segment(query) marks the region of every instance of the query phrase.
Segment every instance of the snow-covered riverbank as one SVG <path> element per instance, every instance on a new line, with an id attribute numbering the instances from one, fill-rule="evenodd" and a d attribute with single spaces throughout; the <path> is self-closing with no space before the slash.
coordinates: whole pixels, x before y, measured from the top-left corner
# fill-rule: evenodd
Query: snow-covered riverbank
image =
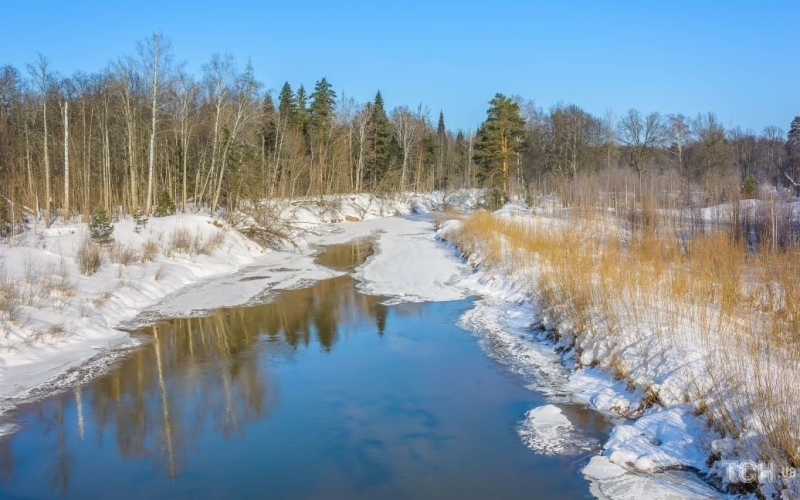
<path id="1" fill-rule="evenodd" d="M 468 259 L 477 272 L 463 281 L 460 285 L 484 297 L 461 320 L 463 326 L 476 332 L 493 357 L 530 380 L 531 388 L 545 392 L 553 404 L 578 402 L 606 415 L 616 424 L 603 447 L 603 453 L 593 458 L 583 471 L 594 494 L 600 498 L 717 498 L 723 495 L 706 483 L 714 435 L 700 418 L 692 405 L 684 401 L 670 401 L 654 404 L 648 401 L 651 396 L 640 387 L 631 387 L 626 380 L 614 377 L 606 364 L 589 359 L 576 359 L 582 349 L 597 354 L 602 352 L 602 346 L 584 342 L 578 350 L 565 324 L 557 324 L 550 312 L 541 309 L 542 297 L 533 285 L 537 271 L 533 262 L 526 268 L 517 268 L 492 261 L 485 240 L 469 248 Z M 529 410 L 519 429 L 521 438 L 535 452 L 569 454 L 582 448 L 583 439 L 575 429 L 579 425 L 571 423 L 554 405 Z M 445 241 L 458 240 L 461 221 L 447 221 L 438 236 Z M 661 362 L 666 366 L 673 362 L 666 351 Z M 514 216 L 515 210 L 505 209 L 500 215 Z M 560 339 L 554 332 L 562 327 Z M 511 251 L 509 246 L 501 246 L 506 251 Z"/>
<path id="2" fill-rule="evenodd" d="M 402 219 L 384 219 L 392 216 L 440 209 L 448 202 L 472 210 L 479 196 L 478 191 L 397 196 L 389 200 L 362 195 L 341 196 L 323 203 L 286 202 L 279 212 L 295 229 L 293 246 L 281 251 L 262 248 L 220 220 L 203 215 L 177 215 L 151 219 L 142 228 L 128 218 L 114 223 L 114 248 L 109 247 L 98 271 L 84 277 L 77 262 L 80 243 L 86 239 L 88 230 L 85 224 L 54 225 L 49 229 L 33 228 L 1 247 L 3 312 L 0 339 L 0 413 L 24 400 L 73 384 L 108 364 L 119 351 L 138 343 L 125 331 L 162 317 L 198 315 L 208 310 L 266 300 L 273 290 L 294 288 L 337 275 L 335 271 L 314 264 L 315 246 L 377 235 L 378 254 L 395 251 L 398 245 L 384 243 L 402 234 L 412 245 L 404 251 L 410 255 L 435 248 L 432 231 L 420 238 L 409 235 L 420 230 L 419 225 Z M 442 291 L 434 285 L 425 292 L 424 279 L 434 280 L 451 271 L 436 265 L 435 259 L 432 267 L 416 266 L 409 260 L 401 273 L 388 277 L 424 298 Z M 373 260 L 360 271 L 370 283 L 378 283 L 387 266 L 382 263 L 393 255 Z"/>

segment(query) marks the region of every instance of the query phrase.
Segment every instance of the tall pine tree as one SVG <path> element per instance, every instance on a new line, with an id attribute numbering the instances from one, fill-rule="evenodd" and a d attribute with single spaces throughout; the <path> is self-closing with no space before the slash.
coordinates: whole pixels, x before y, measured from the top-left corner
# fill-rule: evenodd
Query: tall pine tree
<path id="1" fill-rule="evenodd" d="M 795 191 L 795 196 L 800 196 L 800 116 L 796 116 L 791 122 L 790 129 L 787 135 L 786 150 L 788 171 L 783 172 L 785 176 L 793 186 Z"/>
<path id="2" fill-rule="evenodd" d="M 485 186 L 501 189 L 503 198 L 508 198 L 508 188 L 509 166 L 519 150 L 524 131 L 525 120 L 520 116 L 519 104 L 499 92 L 489 103 L 490 107 L 487 112 L 487 120 L 479 127 L 475 149 L 475 160 L 479 167 L 479 175 Z"/>
<path id="3" fill-rule="evenodd" d="M 324 188 L 325 174 L 327 163 L 327 152 L 329 144 L 331 126 L 333 119 L 336 95 L 330 83 L 324 77 L 316 83 L 314 91 L 311 95 L 311 103 L 309 108 L 310 138 L 316 158 L 316 180 L 320 189 Z"/>
<path id="4" fill-rule="evenodd" d="M 383 99 L 380 91 L 377 91 L 370 118 L 369 135 L 369 140 L 371 147 L 371 157 L 367 166 L 369 176 L 373 189 L 377 187 L 387 174 L 390 168 L 395 155 L 395 149 L 393 146 L 393 139 L 391 131 L 391 124 L 386 113 Z"/>
<path id="5" fill-rule="evenodd" d="M 279 101 L 278 112 L 282 123 L 294 123 L 296 116 L 296 103 L 294 99 L 294 94 L 288 81 L 283 85 L 279 94 L 278 103 Z"/>
<path id="6" fill-rule="evenodd" d="M 436 170 L 433 177 L 433 188 L 434 190 L 442 186 L 443 183 L 445 188 L 448 181 L 447 163 L 448 151 L 448 140 L 443 113 L 441 110 L 437 127 L 436 139 L 437 155 Z M 437 178 L 442 181 L 437 186 Z"/>
<path id="7" fill-rule="evenodd" d="M 296 123 L 303 134 L 306 134 L 309 122 L 308 113 L 308 96 L 302 83 L 295 94 L 295 110 L 297 118 Z"/>

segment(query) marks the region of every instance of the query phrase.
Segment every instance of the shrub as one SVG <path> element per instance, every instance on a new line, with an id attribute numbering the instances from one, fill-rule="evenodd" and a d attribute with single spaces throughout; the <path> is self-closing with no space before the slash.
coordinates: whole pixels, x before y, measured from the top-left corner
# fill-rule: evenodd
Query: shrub
<path id="1" fill-rule="evenodd" d="M 176 211 L 176 207 L 168 191 L 164 190 L 161 194 L 158 199 L 154 211 L 154 215 L 158 217 L 162 217 L 174 214 Z"/>
<path id="2" fill-rule="evenodd" d="M 138 260 L 138 254 L 134 248 L 130 245 L 122 245 L 116 242 L 110 251 L 109 255 L 112 262 L 123 266 L 127 266 L 136 263 Z"/>
<path id="3" fill-rule="evenodd" d="M 134 229 L 135 233 L 139 234 L 144 227 L 145 229 L 148 219 L 142 212 L 140 208 L 137 208 L 136 212 L 132 215 L 135 223 L 135 227 Z"/>
<path id="4" fill-rule="evenodd" d="M 92 241 L 101 245 L 105 245 L 110 244 L 114 241 L 113 236 L 114 227 L 109 218 L 105 209 L 99 206 L 90 217 L 89 226 L 91 238 Z"/>
<path id="5" fill-rule="evenodd" d="M 190 253 L 193 246 L 193 239 L 190 229 L 183 227 L 175 228 L 171 235 L 170 241 L 172 249 L 176 252 L 181 253 Z"/>
<path id="6" fill-rule="evenodd" d="M 157 241 L 150 239 L 143 244 L 142 250 L 142 262 L 152 262 L 158 254 L 159 248 Z"/>
<path id="7" fill-rule="evenodd" d="M 78 248 L 76 257 L 81 273 L 88 277 L 93 274 L 99 269 L 102 264 L 103 256 L 100 246 L 91 239 L 86 238 Z"/>
<path id="8" fill-rule="evenodd" d="M 742 186 L 742 191 L 746 198 L 755 198 L 757 194 L 758 190 L 758 182 L 756 178 L 751 174 L 744 179 Z"/>

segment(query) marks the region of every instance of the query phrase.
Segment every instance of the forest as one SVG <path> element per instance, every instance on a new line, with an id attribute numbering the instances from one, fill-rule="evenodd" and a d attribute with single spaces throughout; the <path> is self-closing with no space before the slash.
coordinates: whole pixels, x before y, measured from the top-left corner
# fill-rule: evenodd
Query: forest
<path id="1" fill-rule="evenodd" d="M 380 91 L 367 103 L 337 93 L 324 76 L 310 88 L 287 82 L 274 92 L 255 79 L 250 61 L 241 66 L 229 55 L 214 54 L 195 76 L 177 58 L 166 35 L 155 33 L 137 44 L 135 54 L 114 60 L 98 73 L 76 72 L 68 76 L 55 72 L 45 54 L 23 68 L 0 66 L 0 212 L 4 233 L 15 231 L 32 218 L 49 224 L 55 219 L 89 214 L 100 206 L 116 216 L 139 213 L 150 215 L 159 202 L 183 210 L 234 210 L 255 200 L 358 192 L 385 193 L 483 187 L 494 189 L 497 202 L 513 194 L 537 195 L 557 192 L 567 205 L 591 191 L 593 197 L 634 200 L 650 195 L 661 206 L 678 207 L 719 203 L 737 196 L 751 197 L 800 191 L 800 117 L 794 119 L 787 134 L 779 125 L 757 132 L 726 124 L 712 112 L 689 116 L 632 110 L 595 116 L 575 104 L 557 103 L 546 109 L 523 97 L 498 94 L 489 102 L 486 121 L 474 130 L 448 130 L 443 112 L 432 113 L 425 104 L 403 105 L 387 110 Z"/>

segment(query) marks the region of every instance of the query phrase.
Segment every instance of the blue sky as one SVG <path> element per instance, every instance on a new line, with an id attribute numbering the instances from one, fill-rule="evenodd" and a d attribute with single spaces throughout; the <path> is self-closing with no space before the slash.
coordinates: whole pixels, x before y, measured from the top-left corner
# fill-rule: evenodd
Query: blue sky
<path id="1" fill-rule="evenodd" d="M 740 125 L 758 132 L 771 123 L 787 130 L 792 117 L 800 113 L 800 1 L 673 1 L 669 2 L 575 1 L 526 2 L 520 1 L 423 1 L 393 2 L 387 5 L 375 1 L 309 2 L 207 1 L 181 2 L 142 0 L 134 2 L 86 1 L 7 1 L 1 2 L 0 64 L 10 63 L 22 70 L 42 52 L 58 72 L 70 74 L 76 70 L 95 71 L 122 55 L 134 55 L 136 41 L 159 29 L 171 39 L 176 58 L 197 73 L 214 52 L 232 53 L 242 66 L 250 56 L 258 79 L 275 91 L 286 80 L 309 87 L 325 75 L 338 91 L 365 102 L 380 88 L 389 107 L 400 104 L 429 106 L 433 119 L 443 109 L 448 128 L 474 129 L 484 119 L 487 103 L 496 92 L 520 95 L 546 108 L 559 102 L 574 103 L 599 116 L 610 109 L 618 116 L 632 106 L 643 111 L 680 112 L 690 115 L 713 110 L 726 125 Z"/>

